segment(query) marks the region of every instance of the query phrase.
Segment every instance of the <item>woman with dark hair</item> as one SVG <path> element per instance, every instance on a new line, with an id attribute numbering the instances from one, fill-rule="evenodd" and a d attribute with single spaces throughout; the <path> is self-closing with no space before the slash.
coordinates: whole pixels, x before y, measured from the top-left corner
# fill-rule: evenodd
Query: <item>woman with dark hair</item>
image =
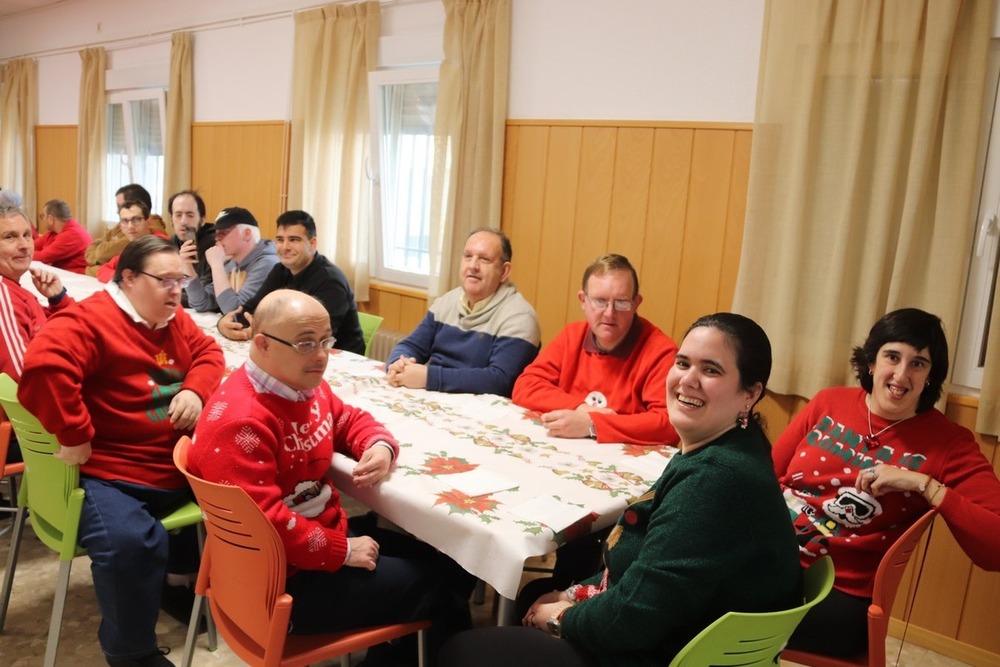
<path id="1" fill-rule="evenodd" d="M 771 367 L 771 350 L 767 336 L 755 322 L 737 314 L 721 313 L 700 318 L 688 331 L 666 379 L 669 419 L 681 437 L 680 448 L 651 490 L 630 504 L 605 542 L 605 570 L 579 585 L 542 595 L 525 614 L 522 627 L 485 628 L 456 635 L 443 649 L 437 662 L 442 667 L 530 665 L 559 666 L 602 665 L 666 665 L 689 640 L 723 614 L 730 611 L 765 612 L 801 605 L 800 573 L 794 536 L 771 465 L 769 444 L 753 409 L 764 393 Z"/>
<path id="2" fill-rule="evenodd" d="M 798 536 L 802 561 L 805 566 L 824 554 L 832 555 L 837 574 L 834 591 L 805 617 L 788 646 L 835 656 L 854 656 L 867 649 L 867 616 L 875 572 L 884 553 L 914 521 L 931 508 L 937 508 L 961 546 L 977 565 L 988 570 L 1000 570 L 1000 482 L 970 431 L 953 423 L 934 407 L 948 372 L 948 348 L 940 318 L 918 309 L 908 308 L 890 312 L 874 324 L 864 345 L 854 349 L 851 361 L 861 388 L 836 387 L 820 391 L 781 434 L 773 448 L 774 463 Z"/>

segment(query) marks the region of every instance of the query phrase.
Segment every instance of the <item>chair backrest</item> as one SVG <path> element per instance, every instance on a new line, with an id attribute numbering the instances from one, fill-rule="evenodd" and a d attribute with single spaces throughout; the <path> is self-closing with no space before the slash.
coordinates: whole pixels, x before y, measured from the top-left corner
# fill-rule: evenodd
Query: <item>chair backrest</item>
<path id="1" fill-rule="evenodd" d="M 192 474 L 187 465 L 191 439 L 184 435 L 174 449 L 174 463 L 188 480 L 202 510 L 207 535 L 198 584 L 201 593 L 207 585 L 212 613 L 226 641 L 236 654 L 249 663 L 257 663 L 261 655 L 275 651 L 280 655 L 283 649 L 291 608 L 290 598 L 285 594 L 286 564 L 284 549 L 276 530 L 257 505 L 242 488 L 208 482 Z"/>
<path id="2" fill-rule="evenodd" d="M 765 613 L 750 613 L 732 612 L 725 614 L 692 639 L 670 663 L 670 667 L 702 667 L 706 665 L 735 666 L 776 665 L 784 645 L 804 615 L 816 604 L 825 598 L 832 588 L 834 579 L 833 563 L 829 556 L 824 556 L 804 571 L 804 603 L 792 609 Z"/>
<path id="3" fill-rule="evenodd" d="M 365 355 L 370 356 L 372 341 L 376 332 L 385 318 L 382 317 L 358 311 L 358 316 L 363 335 L 363 339 L 365 344 Z"/>
<path id="4" fill-rule="evenodd" d="M 31 510 L 31 527 L 45 545 L 57 551 L 64 560 L 72 558 L 77 552 L 76 544 L 84 493 L 79 487 L 79 466 L 70 466 L 53 456 L 60 446 L 56 437 L 44 429 L 35 417 L 20 405 L 17 399 L 17 383 L 5 372 L 0 377 L 0 402 L 17 436 L 25 465 L 24 474 L 18 497 L 18 504 Z"/>

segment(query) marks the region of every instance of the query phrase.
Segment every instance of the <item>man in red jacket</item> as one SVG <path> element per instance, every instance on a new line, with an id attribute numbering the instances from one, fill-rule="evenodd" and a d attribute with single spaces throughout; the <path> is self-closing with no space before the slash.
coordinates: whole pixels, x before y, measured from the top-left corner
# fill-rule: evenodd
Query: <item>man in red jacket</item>
<path id="1" fill-rule="evenodd" d="M 122 252 L 112 282 L 102 291 L 54 315 L 28 347 L 17 398 L 61 443 L 56 457 L 80 467 L 80 486 L 86 491 L 78 538 L 91 559 L 94 588 L 102 615 L 98 636 L 109 665 L 171 665 L 158 651 L 155 629 L 168 562 L 169 536 L 157 518 L 192 500 L 185 478 L 172 464 L 172 450 L 179 437 L 190 432 L 224 373 L 224 359 L 218 344 L 204 333 L 179 306 L 186 279 L 177 250 L 168 240 L 148 235 L 131 242 Z"/>
<path id="2" fill-rule="evenodd" d="M 35 259 L 48 265 L 84 275 L 87 265 L 85 250 L 94 241 L 88 231 L 73 218 L 68 204 L 62 200 L 54 199 L 46 203 L 43 210 L 43 217 L 47 225 L 47 232 L 35 240 Z"/>

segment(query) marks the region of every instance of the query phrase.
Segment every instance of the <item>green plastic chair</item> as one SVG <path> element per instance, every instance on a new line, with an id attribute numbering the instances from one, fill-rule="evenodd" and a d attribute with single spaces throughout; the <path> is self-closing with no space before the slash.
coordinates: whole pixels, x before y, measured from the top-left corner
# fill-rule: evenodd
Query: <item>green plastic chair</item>
<path id="1" fill-rule="evenodd" d="M 73 558 L 86 552 L 76 544 L 85 491 L 79 486 L 79 467 L 68 465 L 53 456 L 60 446 L 55 436 L 45 430 L 34 416 L 21 406 L 17 399 L 17 385 L 9 375 L 0 373 L 0 405 L 6 413 L 20 444 L 25 466 L 18 496 L 18 504 L 0 599 L 0 632 L 4 627 L 25 520 L 30 511 L 32 529 L 43 544 L 59 554 L 60 567 L 50 622 L 44 662 L 45 667 L 54 667 Z M 199 547 L 203 543 L 201 510 L 195 502 L 190 502 L 159 520 L 169 532 L 191 525 L 199 525 Z M 206 617 L 211 650 L 217 646 L 215 627 L 210 617 Z"/>
<path id="2" fill-rule="evenodd" d="M 365 347 L 365 356 L 370 356 L 372 342 L 375 334 L 385 319 L 382 317 L 358 311 L 358 316 L 359 322 L 362 330 Z"/>
<path id="3" fill-rule="evenodd" d="M 816 604 L 824 599 L 832 589 L 835 574 L 832 559 L 825 555 L 804 572 L 804 604 L 789 610 L 765 613 L 748 613 L 732 612 L 725 614 L 692 639 L 674 658 L 669 667 L 741 666 L 778 665 L 782 649 L 804 615 Z"/>

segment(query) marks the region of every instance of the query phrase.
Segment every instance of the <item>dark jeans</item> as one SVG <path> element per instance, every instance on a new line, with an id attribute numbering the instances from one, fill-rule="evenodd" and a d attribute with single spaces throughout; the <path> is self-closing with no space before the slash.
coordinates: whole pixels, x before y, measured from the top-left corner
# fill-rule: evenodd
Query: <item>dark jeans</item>
<path id="1" fill-rule="evenodd" d="M 814 606 L 800 622 L 788 643 L 789 648 L 844 658 L 854 657 L 866 652 L 868 645 L 867 611 L 872 599 L 849 595 L 834 588 L 826 599 Z"/>
<path id="2" fill-rule="evenodd" d="M 164 515 L 193 499 L 189 488 L 165 490 L 117 481 L 107 481 L 81 475 L 80 484 L 86 493 L 80 523 L 78 541 L 87 551 L 90 558 L 95 593 L 102 617 L 97 636 L 103 651 L 109 659 L 122 660 L 143 657 L 158 650 L 155 629 L 159 611 L 162 587 L 167 570 L 170 536 L 156 517 Z"/>

